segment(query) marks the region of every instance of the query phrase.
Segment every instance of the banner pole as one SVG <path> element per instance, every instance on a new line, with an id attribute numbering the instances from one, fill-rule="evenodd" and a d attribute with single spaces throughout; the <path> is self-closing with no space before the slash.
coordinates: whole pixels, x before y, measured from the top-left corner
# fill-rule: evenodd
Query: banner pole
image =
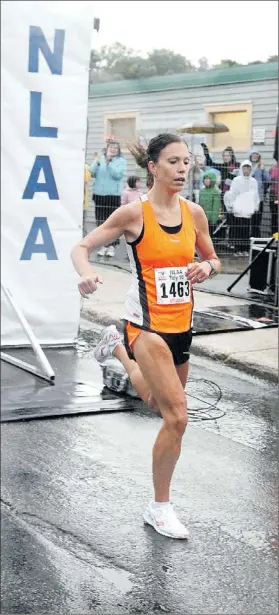
<path id="1" fill-rule="evenodd" d="M 9 290 L 1 283 L 1 288 L 19 320 L 25 333 L 31 344 L 37 358 L 42 368 L 44 375 L 41 375 L 36 368 L 22 361 L 4 353 L 1 353 L 1 359 L 18 366 L 24 369 L 24 364 L 26 371 L 31 371 L 30 368 L 32 369 L 32 373 L 53 382 L 55 378 L 55 374 L 46 356 L 39 343 L 22 311 L 16 304 Z"/>

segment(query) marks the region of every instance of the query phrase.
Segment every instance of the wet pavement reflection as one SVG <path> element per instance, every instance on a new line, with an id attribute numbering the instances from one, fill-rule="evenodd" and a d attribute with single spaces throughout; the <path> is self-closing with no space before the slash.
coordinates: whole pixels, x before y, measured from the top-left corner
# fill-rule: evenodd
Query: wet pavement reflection
<path id="1" fill-rule="evenodd" d="M 191 421 L 184 441 L 182 453 L 173 484 L 172 498 L 181 517 L 190 529 L 190 539 L 187 543 L 164 538 L 142 524 L 141 513 L 152 494 L 151 473 L 151 451 L 161 420 L 140 403 L 129 411 L 59 417 L 2 424 L 2 613 L 112 613 L 119 615 L 128 613 L 239 614 L 277 614 L 277 451 L 276 444 L 277 422 L 277 392 L 275 386 L 198 357 L 192 357 L 189 387 L 189 408 L 201 408 L 205 401 L 214 398 L 214 384 L 221 388 L 222 396 L 217 406 L 224 415 L 218 420 Z M 76 350 L 46 351 L 56 371 L 58 389 L 65 392 L 68 383 L 85 383 L 99 395 L 102 385 L 102 373 L 91 353 L 100 331 L 84 322 Z M 35 399 L 46 403 L 48 385 L 42 384 L 14 367 L 2 365 L 2 400 L 6 404 L 5 389 L 12 388 L 14 404 L 18 397 L 31 407 Z"/>

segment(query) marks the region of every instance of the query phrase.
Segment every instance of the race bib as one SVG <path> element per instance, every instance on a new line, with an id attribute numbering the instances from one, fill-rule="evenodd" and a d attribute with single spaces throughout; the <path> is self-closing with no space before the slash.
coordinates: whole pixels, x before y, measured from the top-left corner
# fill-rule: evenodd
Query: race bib
<path id="1" fill-rule="evenodd" d="M 187 280 L 187 267 L 169 267 L 163 268 L 155 269 L 155 277 L 157 300 L 157 304 L 166 304 L 164 305 L 189 303 L 191 300 L 191 286 L 190 281 Z"/>

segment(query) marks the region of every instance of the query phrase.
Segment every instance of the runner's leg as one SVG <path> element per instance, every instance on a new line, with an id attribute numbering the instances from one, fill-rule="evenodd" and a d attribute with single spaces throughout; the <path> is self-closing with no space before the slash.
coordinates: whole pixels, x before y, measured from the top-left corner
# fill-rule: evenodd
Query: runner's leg
<path id="1" fill-rule="evenodd" d="M 144 522 L 151 526 L 159 533 L 172 538 L 181 539 L 186 539 L 189 535 L 187 528 L 180 522 L 169 500 L 170 483 L 175 465 L 180 453 L 182 436 L 184 432 L 187 420 L 186 409 L 186 402 L 184 389 L 188 372 L 188 362 L 175 367 L 172 355 L 168 346 L 160 336 L 151 333 L 141 332 L 138 339 L 143 336 L 147 336 L 153 347 L 147 350 L 147 359 L 142 359 L 149 377 L 144 377 L 137 362 L 130 359 L 126 350 L 122 343 L 118 343 L 113 350 L 113 354 L 120 360 L 127 371 L 143 397 L 151 390 L 147 403 L 151 405 L 149 400 L 159 400 L 159 408 L 164 419 L 164 423 L 156 440 L 153 451 L 153 476 L 155 495 L 155 501 L 149 503 L 148 507 L 143 514 Z M 136 359 L 143 353 L 145 342 L 141 351 L 141 343 L 137 343 Z M 152 390 L 151 382 L 158 382 L 157 386 Z M 149 370 L 150 359 L 153 369 Z M 160 386 L 161 381 L 164 385 Z M 152 363 L 152 359 L 156 367 Z"/>
<path id="2" fill-rule="evenodd" d="M 156 502 L 169 502 L 171 479 L 180 454 L 182 438 L 187 424 L 187 412 L 185 392 L 174 364 L 172 355 L 166 343 L 157 334 L 142 331 L 134 343 L 133 349 L 139 368 L 155 399 L 164 421 L 155 443 L 153 451 L 153 479 Z M 180 372 L 185 378 L 187 369 L 181 367 Z"/>

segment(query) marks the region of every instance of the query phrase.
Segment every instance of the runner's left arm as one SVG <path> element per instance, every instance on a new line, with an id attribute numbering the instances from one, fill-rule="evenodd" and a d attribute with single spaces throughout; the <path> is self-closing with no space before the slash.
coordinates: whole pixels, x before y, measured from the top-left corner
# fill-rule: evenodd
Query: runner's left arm
<path id="1" fill-rule="evenodd" d="M 189 267 L 188 279 L 195 283 L 200 283 L 209 278 L 212 273 L 212 266 L 216 273 L 221 272 L 221 263 L 215 251 L 209 232 L 208 222 L 205 213 L 201 207 L 193 203 L 192 207 L 192 211 L 196 232 L 196 251 L 200 258 L 200 262 L 193 262 Z"/>

